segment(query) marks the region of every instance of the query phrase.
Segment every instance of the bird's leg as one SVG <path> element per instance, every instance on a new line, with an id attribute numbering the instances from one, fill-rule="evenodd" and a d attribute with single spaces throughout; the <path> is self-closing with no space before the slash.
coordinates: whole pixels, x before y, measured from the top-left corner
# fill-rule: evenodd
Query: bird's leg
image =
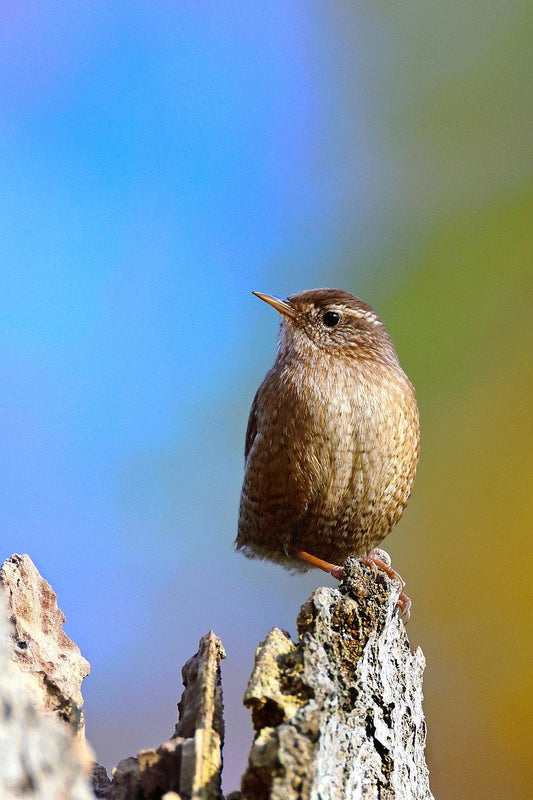
<path id="1" fill-rule="evenodd" d="M 401 576 L 383 559 L 379 549 L 370 550 L 367 555 L 360 558 L 360 561 L 371 568 L 376 572 L 378 568 L 387 574 L 390 578 L 399 582 L 402 590 L 398 600 L 397 605 L 405 622 L 409 622 L 412 601 L 403 591 L 405 583 Z M 312 566 L 320 569 L 332 575 L 336 579 L 341 581 L 344 576 L 344 570 L 342 566 L 337 566 L 304 551 L 296 551 L 294 555 Z"/>
<path id="2" fill-rule="evenodd" d="M 304 551 L 297 551 L 293 554 L 298 558 L 308 563 L 314 567 L 318 568 L 332 575 L 335 579 L 340 580 L 344 577 L 344 571 L 343 567 L 337 566 L 310 554 Z"/>
<path id="3" fill-rule="evenodd" d="M 382 552 L 378 549 L 374 549 L 361 558 L 361 562 L 375 570 L 378 568 L 387 574 L 390 578 L 399 582 L 402 590 L 398 600 L 397 605 L 405 621 L 408 622 L 410 618 L 410 611 L 412 603 L 411 599 L 403 592 L 405 586 L 405 582 L 398 572 L 391 567 L 382 557 Z"/>
<path id="4" fill-rule="evenodd" d="M 369 551 L 366 555 L 361 557 L 360 559 L 363 563 L 376 571 L 376 567 L 380 569 L 388 575 L 392 579 L 398 580 L 400 582 L 402 589 L 405 587 L 405 582 L 402 578 L 383 558 L 383 551 L 376 548 Z"/>

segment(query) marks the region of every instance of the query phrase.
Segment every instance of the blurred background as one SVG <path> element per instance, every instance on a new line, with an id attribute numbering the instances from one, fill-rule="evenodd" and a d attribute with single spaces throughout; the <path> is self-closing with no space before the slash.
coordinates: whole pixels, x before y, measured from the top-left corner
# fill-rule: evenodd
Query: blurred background
<path id="1" fill-rule="evenodd" d="M 248 561 L 233 551 L 247 415 L 256 388 L 274 358 L 277 315 L 249 294 L 253 289 L 283 295 L 318 286 L 344 287 L 373 304 L 393 335 L 403 365 L 417 388 L 422 420 L 422 457 L 411 505 L 387 545 L 415 603 L 408 636 L 426 654 L 425 703 L 432 788 L 437 798 L 529 798 L 533 710 L 531 537 L 533 456 L 533 93 L 533 7 L 527 2 L 490 3 L 220 2 L 50 2 L 2 3 L 0 34 L 0 300 L 1 424 L 0 559 L 26 551 L 57 592 L 69 632 L 93 667 L 84 687 L 88 737 L 100 762 L 111 768 L 121 758 L 166 739 L 173 729 L 183 664 L 209 627 L 222 637 L 228 656 L 223 668 L 227 727 L 225 790 L 237 788 L 253 733 L 241 701 L 256 645 L 275 624 L 294 633 L 297 610 L 314 588 L 329 579 L 316 572 L 296 578 L 275 565 Z"/>

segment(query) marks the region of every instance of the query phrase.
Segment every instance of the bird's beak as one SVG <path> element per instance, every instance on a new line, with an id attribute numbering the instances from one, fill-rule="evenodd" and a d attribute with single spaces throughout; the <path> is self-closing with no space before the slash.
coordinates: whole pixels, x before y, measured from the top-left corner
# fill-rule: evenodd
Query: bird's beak
<path id="1" fill-rule="evenodd" d="M 283 300 L 272 295 L 253 291 L 252 294 L 265 302 L 282 314 L 292 320 L 296 319 L 298 315 L 296 309 L 287 300 Z"/>

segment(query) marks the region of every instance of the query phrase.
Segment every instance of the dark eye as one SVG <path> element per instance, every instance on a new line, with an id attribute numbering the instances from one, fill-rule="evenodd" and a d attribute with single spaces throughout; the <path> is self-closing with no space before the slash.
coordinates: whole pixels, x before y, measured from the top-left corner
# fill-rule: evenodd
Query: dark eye
<path id="1" fill-rule="evenodd" d="M 332 311 L 328 311 L 323 314 L 322 319 L 324 325 L 328 327 L 334 327 L 340 322 L 341 316 L 338 312 Z"/>

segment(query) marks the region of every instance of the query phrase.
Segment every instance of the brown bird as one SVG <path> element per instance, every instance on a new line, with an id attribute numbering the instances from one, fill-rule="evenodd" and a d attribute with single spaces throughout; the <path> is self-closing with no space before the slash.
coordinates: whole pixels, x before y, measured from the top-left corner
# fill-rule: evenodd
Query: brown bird
<path id="1" fill-rule="evenodd" d="M 341 564 L 350 556 L 361 557 L 401 580 L 396 572 L 382 560 L 380 551 L 372 552 L 391 531 L 403 513 L 412 489 L 419 452 L 419 418 L 414 389 L 400 366 L 392 340 L 376 313 L 368 304 L 343 290 L 317 289 L 294 294 L 285 300 L 257 292 L 253 293 L 282 314 L 276 359 L 255 395 L 248 422 L 245 445 L 245 474 L 242 489 L 236 547 L 249 557 L 267 558 L 295 571 L 306 571 L 313 565 L 341 578 Z M 410 602 L 403 592 L 399 605 L 408 617 Z"/>

